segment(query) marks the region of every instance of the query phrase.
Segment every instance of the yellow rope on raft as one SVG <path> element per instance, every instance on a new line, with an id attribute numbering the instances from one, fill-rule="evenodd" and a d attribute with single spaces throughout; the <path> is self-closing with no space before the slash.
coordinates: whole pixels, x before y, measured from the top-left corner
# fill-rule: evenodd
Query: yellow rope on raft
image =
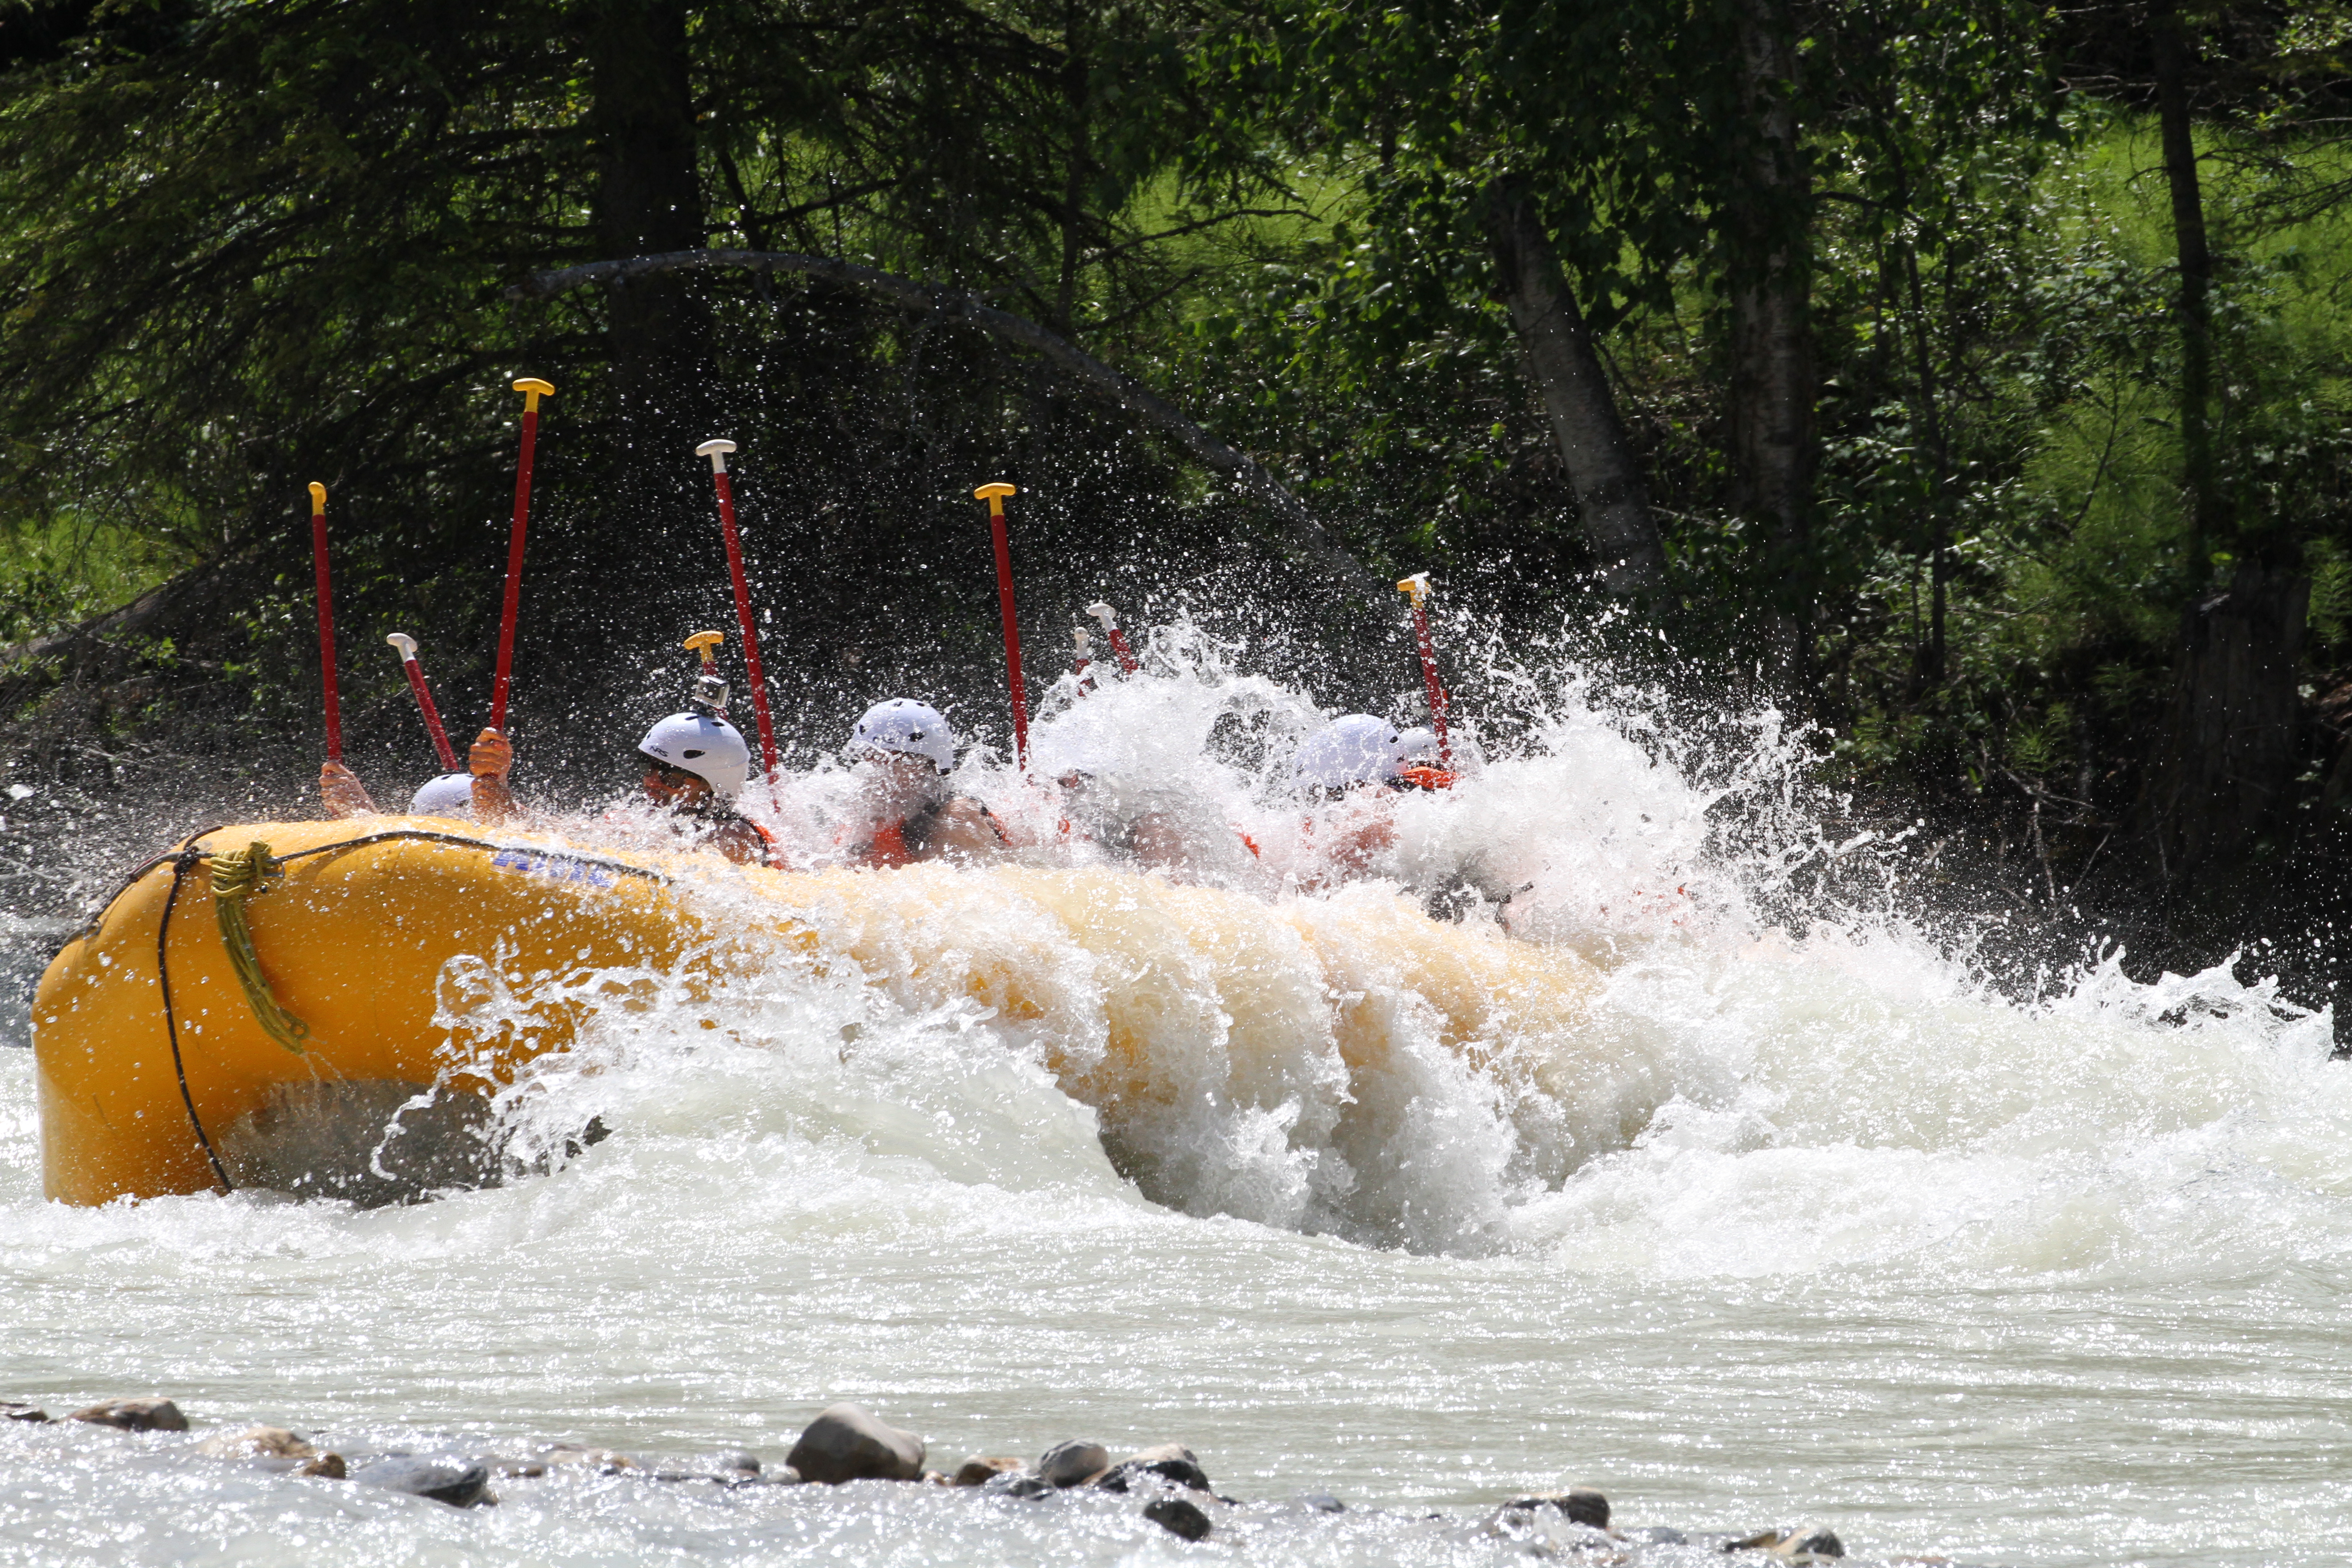
<path id="1" fill-rule="evenodd" d="M 225 949 L 258 1026 L 274 1042 L 297 1056 L 303 1055 L 310 1026 L 278 1005 L 263 973 L 246 918 L 246 900 L 265 891 L 284 875 L 282 866 L 271 857 L 267 842 L 255 841 L 244 854 L 212 855 L 206 861 L 212 874 L 215 913 Z"/>

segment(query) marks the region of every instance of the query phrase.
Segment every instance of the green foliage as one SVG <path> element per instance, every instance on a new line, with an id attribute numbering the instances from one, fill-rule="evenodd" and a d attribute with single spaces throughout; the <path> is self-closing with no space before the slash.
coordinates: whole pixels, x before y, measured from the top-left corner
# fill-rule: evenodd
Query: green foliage
<path id="1" fill-rule="evenodd" d="M 191 552 L 166 538 L 111 522 L 65 515 L 10 531 L 0 544 L 0 643 L 17 644 L 61 626 L 86 621 L 132 600 L 191 563 Z"/>
<path id="2" fill-rule="evenodd" d="M 536 570 L 584 613 L 619 615 L 664 576 L 709 576 L 703 493 L 614 499 L 651 461 L 618 388 L 617 293 L 519 301 L 506 289 L 532 271 L 600 257 L 621 139 L 597 29 L 630 8 L 679 18 L 694 180 L 676 192 L 711 245 L 829 253 L 981 292 L 1129 370 L 1281 476 L 1376 564 L 1483 573 L 1508 615 L 1572 610 L 1586 562 L 1572 497 L 1496 290 L 1485 198 L 1497 178 L 1525 181 L 1591 323 L 1662 519 L 1693 657 L 1748 668 L 1757 611 L 1795 582 L 1813 610 L 1814 701 L 1849 779 L 1968 800 L 2002 791 L 2112 820 L 2160 697 L 2180 608 L 2244 558 L 2302 562 L 2313 573 L 2313 678 L 2330 679 L 2352 650 L 2352 153 L 2337 138 L 2349 13 L 2339 4 L 2203 12 L 2206 200 L 2217 251 L 2218 472 L 2234 527 L 2188 560 L 2179 486 L 2172 237 L 2154 133 L 2133 94 L 2067 88 L 2137 46 L 2014 0 L 1609 0 L 1597 4 L 1233 0 L 857 4 L 857 0 L 543 0 L 487 10 L 429 0 L 156 0 L 152 5 L 41 9 L 49 43 L 0 61 L 0 514 L 10 637 L 84 617 L 194 559 L 243 552 L 260 573 L 214 659 L 260 714 L 295 722 L 305 589 L 300 482 L 330 485 L 354 626 L 413 623 L 439 647 L 488 648 L 517 372 L 558 381 Z M 1053 593 L 1139 559 L 1176 586 L 1248 532 L 1231 500 L 1039 370 L 967 333 L 816 288 L 719 278 L 694 286 L 692 363 L 761 494 L 756 454 L 774 451 L 779 517 L 753 520 L 754 564 L 830 584 L 784 658 L 831 669 L 986 653 L 965 495 L 982 466 L 1024 483 Z M 1810 279 L 1818 446 L 1810 549 L 1793 561 L 1770 549 L 1733 460 L 1734 300 L 1791 269 Z M 1801 179 L 1759 183 L 1759 100 L 1794 116 Z M 1759 84 L 1742 42 L 1760 18 L 1797 38 L 1795 74 Z M 397 713 L 395 675 L 379 660 L 352 706 Z M 454 680 L 478 677 L 478 651 L 441 665 Z"/>

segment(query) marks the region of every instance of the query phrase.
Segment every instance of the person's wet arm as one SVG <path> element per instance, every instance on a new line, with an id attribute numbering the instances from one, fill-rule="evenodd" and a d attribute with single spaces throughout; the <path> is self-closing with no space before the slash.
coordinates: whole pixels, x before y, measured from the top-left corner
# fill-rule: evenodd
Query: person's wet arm
<path id="1" fill-rule="evenodd" d="M 991 858 L 1003 852 L 1009 844 L 992 814 L 977 802 L 958 796 L 940 809 L 926 847 L 927 853 L 963 858 Z"/>
<path id="2" fill-rule="evenodd" d="M 322 763 L 319 783 L 323 805 L 330 819 L 344 819 L 364 815 L 376 815 L 378 810 L 368 792 L 354 772 L 339 761 L 330 760 Z"/>
<path id="3" fill-rule="evenodd" d="M 486 826 L 498 826 L 522 816 L 522 809 L 508 783 L 515 757 L 509 741 L 496 730 L 485 728 L 469 748 L 468 763 L 472 776 L 472 804 L 476 820 Z"/>

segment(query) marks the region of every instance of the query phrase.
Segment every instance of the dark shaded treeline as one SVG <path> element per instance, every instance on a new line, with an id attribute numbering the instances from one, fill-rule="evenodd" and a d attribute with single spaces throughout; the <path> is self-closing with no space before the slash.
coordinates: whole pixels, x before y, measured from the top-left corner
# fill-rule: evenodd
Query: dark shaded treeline
<path id="1" fill-rule="evenodd" d="M 1104 594 L 1137 613 L 1187 601 L 1349 702 L 1404 689 L 1397 620 L 1300 556 L 1279 504 L 1191 467 L 1185 452 L 1021 345 L 896 298 L 785 274 L 674 270 L 543 294 L 533 278 L 593 261 L 709 249 L 798 252 L 969 292 L 1128 374 L 1267 469 L 1374 575 L 1435 566 L 1509 624 L 1557 626 L 1615 605 L 1621 653 L 1667 642 L 1693 689 L 1770 694 L 1825 726 L 1824 765 L 1866 819 L 1929 816 L 1956 899 L 2085 910 L 2154 961 L 2191 962 L 2247 935 L 2325 930 L 2341 868 L 2347 461 L 2336 221 L 2347 192 L 2344 7 L 2142 3 L 2046 11 L 2005 0 L 1599 0 L 1599 4 L 868 3 L 159 3 L 19 6 L 0 21 L 10 153 L 0 172 L 2 505 L 20 540 L 191 570 L 133 613 L 6 670 L 24 768 L 306 734 L 316 669 L 303 639 L 302 482 L 331 489 L 362 748 L 413 748 L 382 629 L 415 630 L 456 714 L 479 706 L 501 553 L 517 374 L 551 378 L 520 711 L 543 734 L 661 685 L 680 626 L 724 621 L 698 438 L 731 435 L 776 668 L 816 744 L 867 695 L 913 680 L 991 718 L 986 544 L 970 485 L 1013 479 L 1032 641 L 1055 659 L 1075 606 Z M 110 607 L 61 588 L 24 570 L 14 634 L 32 638 Z"/>

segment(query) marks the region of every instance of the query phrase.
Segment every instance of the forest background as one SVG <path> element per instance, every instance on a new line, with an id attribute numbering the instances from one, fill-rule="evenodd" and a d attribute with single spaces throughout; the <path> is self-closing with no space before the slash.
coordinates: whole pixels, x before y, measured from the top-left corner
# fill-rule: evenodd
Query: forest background
<path id="1" fill-rule="evenodd" d="M 2352 854 L 2352 5 L 2135 3 L 2048 9 L 2011 0 L 1419 0 L 1382 6 L 1345 0 L 7 0 L 0 7 L 0 737 L 15 799 L 0 854 L 11 909 L 56 899 L 55 835 L 131 802 L 297 802 L 317 743 L 306 481 L 331 494 L 347 721 L 362 774 L 414 780 L 425 759 L 385 631 L 414 631 L 458 728 L 485 706 L 523 374 L 548 377 L 515 724 L 542 768 L 603 778 L 638 711 L 677 686 L 680 628 L 732 625 L 699 439 L 730 435 L 777 702 L 803 762 L 875 695 L 949 693 L 992 734 L 994 605 L 975 481 L 1013 479 L 1024 618 L 1036 668 L 1057 669 L 1078 605 L 1107 595 L 1137 622 L 1184 609 L 1337 705 L 1386 707 L 1412 686 L 1393 578 L 1431 569 L 1478 646 L 1570 641 L 1625 679 L 1679 693 L 1687 713 L 1769 701 L 1810 724 L 1832 833 L 1911 830 L 1904 869 L 1948 908 L 2029 932 L 2022 968 L 2087 939 L 2127 943 L 2135 969 L 2210 963 L 2242 946 L 2310 1002 L 2352 973 L 2334 935 Z M 1475 708 L 1483 660 L 1448 669 Z"/>

